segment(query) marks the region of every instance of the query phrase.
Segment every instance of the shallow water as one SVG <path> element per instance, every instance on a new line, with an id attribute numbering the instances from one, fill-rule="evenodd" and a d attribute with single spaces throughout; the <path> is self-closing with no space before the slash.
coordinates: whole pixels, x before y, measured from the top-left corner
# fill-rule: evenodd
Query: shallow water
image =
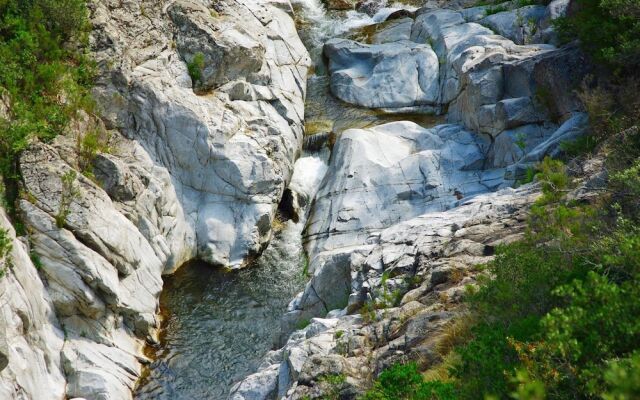
<path id="1" fill-rule="evenodd" d="M 254 266 L 240 271 L 230 272 L 198 262 L 183 266 L 175 275 L 167 278 L 160 301 L 164 320 L 160 346 L 148 349 L 148 356 L 155 360 L 147 372 L 148 376 L 140 383 L 135 398 L 160 400 L 225 399 L 233 383 L 254 371 L 265 354 L 273 347 L 280 333 L 279 321 L 292 297 L 304 288 L 303 261 L 300 251 L 300 227 L 288 221 L 283 231 Z"/>

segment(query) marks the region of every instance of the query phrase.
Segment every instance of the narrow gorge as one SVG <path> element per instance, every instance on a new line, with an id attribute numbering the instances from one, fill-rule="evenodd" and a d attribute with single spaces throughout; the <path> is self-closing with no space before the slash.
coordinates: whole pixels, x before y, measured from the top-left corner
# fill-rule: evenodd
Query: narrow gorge
<path id="1" fill-rule="evenodd" d="M 436 349 L 444 327 L 460 317 L 466 288 L 477 284 L 478 266 L 490 261 L 499 245 L 523 238 L 529 208 L 542 193 L 539 183 L 524 183 L 532 168 L 546 158 L 563 155 L 565 143 L 587 135 L 590 120 L 575 90 L 592 71 L 591 63 L 575 43 L 561 44 L 552 22 L 566 14 L 571 0 L 554 0 L 546 5 L 515 0 L 494 7 L 471 0 L 139 0 L 89 0 L 90 52 L 98 71 L 92 93 L 99 111 L 79 115 L 63 134 L 50 141 L 35 140 L 20 156 L 19 233 L 3 209 L 0 221 L 13 243 L 0 280 L 0 399 L 221 399 L 244 400 L 335 398 L 354 399 L 366 391 L 381 371 L 399 362 L 413 361 L 425 367 L 443 362 Z M 100 151 L 90 160 L 92 175 L 84 174 L 77 144 L 94 128 L 108 133 L 108 151 Z M 577 200 L 591 196 L 602 169 L 582 164 L 583 181 L 574 194 Z M 326 376 L 341 376 L 338 395 L 334 384 Z"/>

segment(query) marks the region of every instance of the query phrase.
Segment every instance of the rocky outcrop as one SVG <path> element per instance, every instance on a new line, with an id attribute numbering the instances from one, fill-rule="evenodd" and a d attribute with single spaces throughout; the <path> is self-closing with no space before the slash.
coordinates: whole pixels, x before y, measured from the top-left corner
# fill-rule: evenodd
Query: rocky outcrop
<path id="1" fill-rule="evenodd" d="M 367 107 L 380 108 L 386 112 L 447 112 L 447 122 L 461 125 L 467 129 L 490 136 L 491 146 L 487 162 L 488 167 L 503 168 L 517 163 L 537 146 L 548 142 L 564 123 L 578 127 L 582 108 L 574 92 L 590 70 L 585 56 L 574 46 L 559 48 L 547 44 L 519 45 L 509 39 L 495 34 L 488 26 L 510 37 L 514 35 L 506 25 L 498 29 L 498 25 L 523 19 L 547 24 L 562 13 L 562 3 L 550 4 L 547 8 L 538 6 L 516 7 L 513 3 L 512 10 L 486 16 L 488 7 L 460 11 L 424 8 L 415 11 L 415 18 L 404 18 L 379 24 L 371 38 L 372 45 L 344 39 L 333 39 L 326 43 L 324 50 L 329 60 L 332 92 L 342 100 Z M 510 171 L 510 179 L 517 178 L 526 165 Z M 540 159 L 532 156 L 526 160 L 529 164 Z M 536 16 L 516 18 L 531 12 Z M 535 151 L 538 156 L 550 153 Z"/>
<path id="2" fill-rule="evenodd" d="M 308 56 L 295 31 L 289 1 L 171 1 L 135 1 L 97 0 L 89 3 L 94 28 L 90 42 L 101 73 L 94 91 L 103 119 L 82 114 L 66 134 L 49 143 L 35 143 L 21 156 L 22 188 L 20 211 L 28 233 L 28 246 L 15 239 L 11 267 L 0 284 L 6 303 L 0 328 L 6 333 L 0 346 L 0 392 L 8 398 L 55 399 L 81 397 L 92 399 L 129 399 L 144 362 L 143 345 L 156 340 L 159 323 L 157 314 L 163 274 L 168 274 L 190 259 L 199 258 L 221 266 L 238 267 L 264 249 L 271 236 L 271 224 L 301 149 Z M 83 150 L 85 136 L 97 132 L 107 138 L 97 155 Z"/>
<path id="3" fill-rule="evenodd" d="M 101 81 L 95 91 L 109 118 L 109 125 L 120 128 L 126 136 L 139 142 L 157 164 L 167 168 L 189 222 L 195 231 L 198 256 L 212 263 L 225 266 L 239 266 L 247 256 L 259 254 L 270 240 L 271 222 L 301 146 L 307 71 L 310 63 L 306 50 L 298 38 L 293 22 L 286 10 L 292 10 L 288 2 L 220 1 L 212 8 L 203 2 L 185 0 L 163 4 L 155 2 L 132 3 L 121 8 L 118 1 L 106 1 L 95 4 L 95 52 L 99 61 L 107 63 L 119 60 L 106 77 L 121 77 Z M 132 15 L 137 16 L 139 31 L 128 26 Z"/>
<path id="4" fill-rule="evenodd" d="M 305 235 L 311 278 L 304 291 L 291 302 L 283 321 L 283 331 L 287 332 L 304 321 L 313 320 L 311 326 L 290 336 L 281 350 L 269 354 L 258 372 L 237 385 L 230 398 L 270 398 L 257 396 L 256 387 L 268 380 L 271 394 L 277 387 L 279 397 L 298 399 L 308 395 L 314 398 L 335 389 L 326 386 L 325 375 L 346 375 L 345 398 L 354 398 L 380 370 L 396 361 L 417 360 L 425 367 L 439 362 L 436 345 L 443 328 L 457 316 L 456 307 L 466 286 L 475 282 L 474 265 L 488 262 L 497 244 L 517 240 L 522 232 L 528 207 L 537 196 L 537 188 L 530 185 L 511 190 L 509 175 L 513 160 L 505 163 L 509 168 L 490 165 L 491 158 L 498 150 L 488 135 L 470 132 L 457 125 L 441 125 L 428 130 L 410 122 L 397 122 L 371 128 L 345 131 L 335 145 L 327 174 L 316 197 Z M 584 114 L 577 114 L 550 136 L 568 138 L 587 129 Z M 557 155 L 560 148 L 557 142 L 550 138 L 521 159 L 537 160 L 545 154 Z M 314 320 L 325 315 L 328 320 Z"/>
<path id="5" fill-rule="evenodd" d="M 392 107 L 397 108 L 421 105 L 434 106 L 438 98 L 438 57 L 428 45 L 417 44 L 407 40 L 401 40 L 396 42 L 371 45 L 361 44 L 347 39 L 333 39 L 325 44 L 325 55 L 330 58 L 331 88 L 332 92 L 343 101 L 372 108 Z"/>
<path id="6" fill-rule="evenodd" d="M 270 382 L 270 392 L 288 399 L 319 398 L 326 393 L 339 391 L 344 398 L 355 398 L 381 370 L 396 362 L 414 360 L 425 368 L 439 362 L 437 339 L 458 314 L 457 307 L 467 286 L 475 283 L 475 265 L 488 262 L 497 244 L 517 240 L 523 231 L 528 206 L 538 195 L 535 187 L 527 186 L 516 190 L 508 189 L 460 201 L 457 207 L 446 211 L 430 212 L 406 220 L 374 233 L 357 245 L 335 250 L 323 257 L 325 264 L 316 268 L 314 279 L 327 273 L 323 288 L 337 292 L 343 287 L 347 290 L 342 306 L 345 310 L 330 312 L 326 318 L 313 318 L 309 326 L 291 335 L 283 348 L 268 354 L 258 372 L 237 385 L 232 392 L 231 399 L 264 399 L 257 393 L 263 382 Z M 339 375 L 345 378 L 338 388 L 329 386 L 325 377 Z M 340 264 L 347 273 L 337 274 L 331 269 Z M 366 301 L 377 306 L 366 311 L 360 308 Z"/>
<path id="7" fill-rule="evenodd" d="M 455 206 L 460 199 L 496 188 L 503 184 L 503 171 L 482 170 L 491 142 L 485 137 L 467 131 L 456 125 L 440 125 L 429 130 L 411 122 L 395 122 L 368 129 L 348 130 L 343 133 L 334 147 L 331 163 L 323 186 L 317 194 L 313 210 L 306 232 L 307 248 L 311 255 L 361 244 L 375 231 L 386 228 L 401 221 L 432 211 L 438 211 Z"/>
<path id="8" fill-rule="evenodd" d="M 504 93 L 504 87 L 510 84 L 508 75 L 503 71 L 534 58 L 561 57 L 586 68 L 581 55 L 545 44 L 525 45 L 531 43 L 544 43 L 549 41 L 551 21 L 561 15 L 564 9 L 561 4 L 553 3 L 548 6 L 526 6 L 488 15 L 489 6 L 460 10 L 420 8 L 412 17 L 381 23 L 370 38 L 371 44 L 336 38 L 326 43 L 324 51 L 329 60 L 332 93 L 344 101 L 367 107 L 401 111 L 422 106 L 422 111 L 439 112 L 452 108 L 452 122 L 462 121 L 466 127 L 475 130 L 479 128 L 456 116 L 456 106 L 472 102 L 489 105 L 516 95 Z M 580 80 L 588 71 L 573 69 L 575 79 Z M 466 109 L 461 111 L 474 116 L 481 113 Z M 477 91 L 470 95 L 468 86 L 477 87 Z"/>
<path id="9" fill-rule="evenodd" d="M 99 177 L 107 173 L 111 180 L 104 185 L 114 196 L 113 200 L 99 185 L 72 169 L 74 153 L 68 138 L 59 138 L 54 145 L 37 144 L 24 154 L 21 161 L 26 199 L 21 202 L 21 208 L 30 233 L 29 239 L 41 264 L 40 274 L 66 336 L 62 360 L 68 382 L 67 395 L 71 397 L 110 398 L 128 398 L 141 371 L 142 349 L 145 339 L 154 340 L 159 323 L 156 317 L 158 297 L 162 288 L 161 276 L 166 266 L 171 269 L 194 255 L 188 246 L 194 244 L 193 230 L 187 225 L 167 171 L 156 167 L 137 143 L 127 140 L 113 146 L 121 158 L 102 156 L 97 159 Z"/>
<path id="10" fill-rule="evenodd" d="M 558 48 L 548 44 L 519 45 L 529 40 L 517 35 L 517 24 L 508 26 L 502 17 L 517 15 L 517 10 L 491 18 L 484 9 L 465 11 L 423 8 L 412 16 L 381 24 L 366 44 L 344 39 L 332 39 L 323 47 L 330 64 L 332 92 L 342 100 L 387 111 L 446 111 L 448 124 L 427 129 L 410 122 L 398 122 L 341 132 L 334 146 L 328 172 L 316 197 L 305 233 L 311 277 L 304 291 L 292 301 L 282 323 L 285 332 L 310 319 L 312 325 L 283 339 L 283 348 L 268 355 L 259 371 L 234 387 L 231 399 L 262 398 L 255 391 L 260 382 L 269 381 L 270 393 L 286 399 L 318 398 L 338 390 L 342 398 L 355 398 L 382 369 L 397 361 L 416 360 L 425 368 L 441 361 L 436 345 L 442 333 L 460 313 L 458 306 L 465 286 L 475 284 L 475 265 L 489 261 L 496 245 L 518 239 L 522 233 L 528 207 L 538 195 L 535 184 L 510 189 L 529 167 L 547 156 L 561 155 L 561 142 L 577 138 L 587 131 L 587 118 L 573 91 L 589 71 L 583 55 L 573 46 Z M 549 9 L 530 7 L 520 11 L 532 12 L 540 25 Z M 338 388 L 327 387 L 327 375 L 339 375 L 345 378 Z M 419 65 L 410 56 L 415 53 L 415 59 L 430 60 L 434 54 L 438 63 Z M 492 23 L 500 24 L 506 39 L 486 27 Z"/>
<path id="11" fill-rule="evenodd" d="M 328 172 L 316 197 L 305 234 L 306 248 L 310 258 L 309 271 L 313 274 L 304 292 L 291 303 L 289 311 L 284 320 L 284 328 L 296 326 L 301 320 L 324 315 L 332 310 L 345 308 L 351 292 L 349 283 L 354 271 L 349 267 L 361 246 L 370 244 L 382 231 L 402 222 L 424 214 L 456 209 L 468 199 L 514 185 L 513 173 L 527 163 L 537 162 L 545 155 L 557 155 L 560 150 L 559 141 L 554 139 L 545 140 L 527 154 L 511 154 L 511 148 L 485 134 L 469 132 L 458 125 L 441 125 L 427 130 L 411 122 L 397 122 L 366 129 L 345 131 L 335 145 Z M 577 114 L 551 135 L 551 138 L 574 138 L 586 130 L 586 117 L 582 114 Z M 494 165 L 496 158 L 503 160 L 504 164 Z M 408 261 L 405 267 L 410 269 L 413 263 Z"/>

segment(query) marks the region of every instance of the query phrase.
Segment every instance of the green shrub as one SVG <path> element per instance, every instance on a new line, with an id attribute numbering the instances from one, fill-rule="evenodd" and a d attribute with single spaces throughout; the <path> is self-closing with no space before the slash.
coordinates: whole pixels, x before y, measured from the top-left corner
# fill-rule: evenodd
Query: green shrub
<path id="1" fill-rule="evenodd" d="M 66 40 L 72 39 L 80 32 L 86 33 L 89 29 L 88 12 L 86 7 L 85 0 L 32 0 L 32 9 L 31 13 L 41 12 L 44 20 L 49 31 L 55 35 L 59 35 L 61 39 Z M 77 39 L 84 39 L 82 37 Z"/>
<path id="2" fill-rule="evenodd" d="M 296 325 L 296 329 L 299 330 L 305 329 L 307 327 L 311 324 L 311 320 L 309 319 L 305 319 L 298 321 Z"/>
<path id="3" fill-rule="evenodd" d="M 549 157 L 545 157 L 545 159 L 539 164 L 538 169 L 540 171 L 536 176 L 541 183 L 543 195 L 537 202 L 538 205 L 544 205 L 560 201 L 569 185 L 569 178 L 566 169 L 566 167 L 562 161 L 552 159 Z"/>
<path id="4" fill-rule="evenodd" d="M 569 141 L 562 142 L 560 146 L 561 150 L 569 157 L 576 157 L 585 154 L 592 153 L 596 149 L 598 142 L 593 135 L 588 135 Z"/>
<path id="5" fill-rule="evenodd" d="M 634 197 L 640 197 L 640 160 L 636 160 L 632 166 L 624 170 L 615 172 L 611 176 L 611 183 L 617 187 L 619 191 L 623 196 Z"/>
<path id="6" fill-rule="evenodd" d="M 557 24 L 561 37 L 567 40 L 578 38 L 586 52 L 591 55 L 598 62 L 618 70 L 634 71 L 636 67 L 640 66 L 640 0 L 575 0 L 575 11 L 570 18 L 558 19 Z"/>
<path id="7" fill-rule="evenodd" d="M 407 364 L 396 364 L 381 373 L 371 389 L 361 398 L 364 400 L 452 400 L 456 399 L 453 384 L 437 381 L 425 382 L 415 363 L 409 363 Z"/>
<path id="8" fill-rule="evenodd" d="M 491 6 L 486 8 L 485 11 L 485 15 L 488 16 L 502 12 L 507 11 L 508 11 L 508 8 L 506 6 L 502 5 L 499 5 L 495 6 Z"/>
<path id="9" fill-rule="evenodd" d="M 558 304 L 559 298 L 551 294 L 556 286 L 568 281 L 580 273 L 572 268 L 558 268 L 565 262 L 563 252 L 533 245 L 533 241 L 524 241 L 497 248 L 495 260 L 488 267 L 489 274 L 480 279 L 480 289 L 470 294 L 467 300 L 473 313 L 479 322 L 472 330 L 472 340 L 458 348 L 459 360 L 452 370 L 452 374 L 457 380 L 458 393 L 461 399 L 475 399 L 479 393 L 505 398 L 513 389 L 510 381 L 520 364 L 518 354 L 510 343 L 510 339 L 525 341 L 535 337 L 540 332 L 540 319 Z"/>
<path id="10" fill-rule="evenodd" d="M 202 78 L 202 72 L 205 66 L 205 57 L 203 53 L 199 52 L 193 56 L 192 60 L 187 63 L 188 72 L 192 80 L 194 85 L 199 82 Z"/>
<path id="11" fill-rule="evenodd" d="M 108 132 L 102 129 L 97 128 L 88 131 L 83 135 L 79 136 L 77 141 L 78 165 L 81 171 L 86 175 L 92 175 L 92 164 L 98 153 L 105 153 L 109 152 L 109 145 L 108 147 L 109 136 Z"/>
<path id="12" fill-rule="evenodd" d="M 12 260 L 8 259 L 9 255 L 13 248 L 13 241 L 7 229 L 0 229 L 0 261 L 6 261 L 6 264 L 10 264 Z M 0 277 L 4 276 L 5 272 L 5 269 L 0 269 Z"/>
<path id="13" fill-rule="evenodd" d="M 640 304 L 637 300 L 640 293 L 640 285 L 633 281 L 627 281 L 619 285 L 595 272 L 590 272 L 584 280 L 576 280 L 569 284 L 558 287 L 553 293 L 565 299 L 565 304 L 551 311 L 542 321 L 543 334 L 541 340 L 523 346 L 521 351 L 524 364 L 531 375 L 544 384 L 548 395 L 553 398 L 564 398 L 572 393 L 581 393 L 588 397 L 599 397 L 622 382 L 607 381 L 605 374 L 607 360 L 615 360 L 619 357 L 625 357 L 638 350 L 640 343 Z"/>
<path id="14" fill-rule="evenodd" d="M 631 400 L 640 398 L 640 352 L 637 351 L 628 357 L 616 360 L 610 362 L 607 369 L 604 374 L 604 378 L 606 390 L 602 397 L 605 400 Z"/>
<path id="15" fill-rule="evenodd" d="M 55 217 L 56 225 L 59 228 L 63 228 L 66 223 L 67 216 L 69 215 L 72 202 L 78 197 L 79 193 L 75 185 L 77 175 L 74 170 L 70 170 L 61 177 L 62 190 L 58 212 Z"/>
<path id="16" fill-rule="evenodd" d="M 5 0 L 0 2 L 0 93 L 9 101 L 9 116 L 5 119 L 0 118 L 0 173 L 4 179 L 8 208 L 10 212 L 18 195 L 17 182 L 19 178 L 17 158 L 33 139 L 47 141 L 64 132 L 70 120 L 74 118 L 79 108 L 91 112 L 94 106 L 90 93 L 94 75 L 94 65 L 84 52 L 88 44 L 87 10 L 83 0 Z"/>
<path id="17" fill-rule="evenodd" d="M 0 229 L 0 260 L 4 259 L 8 256 L 11 251 L 13 247 L 12 242 L 13 242 L 8 230 L 6 229 Z"/>

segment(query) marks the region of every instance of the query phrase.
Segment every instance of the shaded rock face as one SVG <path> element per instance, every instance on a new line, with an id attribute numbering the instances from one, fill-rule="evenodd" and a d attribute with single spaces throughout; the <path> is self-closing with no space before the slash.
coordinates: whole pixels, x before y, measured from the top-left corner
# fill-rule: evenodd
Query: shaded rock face
<path id="1" fill-rule="evenodd" d="M 15 239 L 11 267 L 0 285 L 3 298 L 0 349 L 0 398 L 53 399 L 81 397 L 91 399 L 128 399 L 140 374 L 144 343 L 156 341 L 158 326 L 158 297 L 162 289 L 162 277 L 195 257 L 221 266 L 240 267 L 246 258 L 260 253 L 271 238 L 271 223 L 301 148 L 308 56 L 294 28 L 289 1 L 166 1 L 135 1 L 97 0 L 89 3 L 94 28 L 91 39 L 92 50 L 101 71 L 94 92 L 104 119 L 81 115 L 66 134 L 49 143 L 36 143 L 20 157 L 24 197 L 18 205 L 28 232 L 28 246 Z M 92 174 L 81 171 L 78 147 L 84 135 L 97 127 L 110 132 L 109 151 L 89 161 Z M 194 65 L 194 58 L 204 58 L 203 64 Z"/>
<path id="2" fill-rule="evenodd" d="M 301 146 L 304 99 L 309 58 L 297 35 L 292 20 L 285 10 L 288 3 L 230 1 L 216 2 L 215 10 L 203 2 L 185 1 L 128 5 L 131 10 L 121 10 L 109 1 L 96 4 L 94 19 L 98 25 L 95 46 L 98 59 L 107 62 L 123 58 L 110 74 L 123 78 L 101 81 L 96 91 L 110 118 L 109 124 L 120 127 L 127 137 L 137 140 L 156 163 L 168 170 L 184 211 L 195 231 L 199 257 L 218 265 L 239 266 L 247 256 L 260 253 L 270 238 L 270 223 Z M 138 9 L 142 6 L 152 23 L 141 22 L 144 33 L 137 32 L 126 26 L 131 16 L 120 13 L 134 13 L 145 19 Z M 197 71 L 195 83 L 187 72 L 187 64 Z M 198 55 L 203 59 L 202 70 L 194 60 Z"/>

